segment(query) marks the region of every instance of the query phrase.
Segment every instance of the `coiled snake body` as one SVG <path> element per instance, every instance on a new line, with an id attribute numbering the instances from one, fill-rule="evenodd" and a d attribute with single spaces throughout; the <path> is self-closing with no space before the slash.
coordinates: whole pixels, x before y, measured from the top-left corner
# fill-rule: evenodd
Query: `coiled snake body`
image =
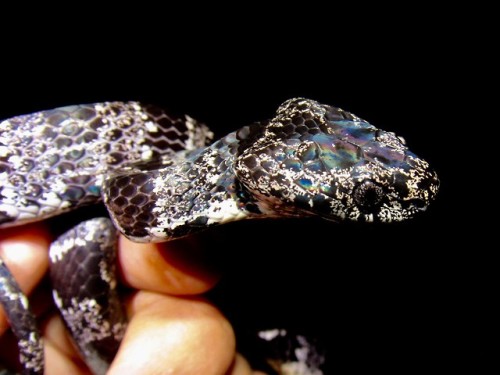
<path id="1" fill-rule="evenodd" d="M 349 112 L 304 98 L 295 98 L 282 103 L 273 119 L 241 128 L 207 147 L 213 135 L 205 126 L 188 117 L 174 118 L 159 109 L 134 102 L 120 102 L 66 107 L 8 119 L 0 123 L 0 224 L 5 227 L 43 219 L 85 205 L 104 202 L 113 221 L 96 219 L 85 222 L 62 236 L 50 248 L 55 300 L 83 355 L 94 372 L 103 374 L 116 351 L 126 326 L 119 302 L 115 301 L 113 267 L 114 227 L 132 240 L 142 242 L 163 241 L 180 237 L 219 224 L 242 219 L 309 216 L 316 215 L 335 221 L 391 222 L 405 220 L 424 210 L 437 193 L 439 183 L 436 175 L 425 161 L 409 151 L 403 140 L 392 133 L 380 130 Z M 26 300 L 4 264 L 0 262 L 0 298 L 19 343 L 21 361 L 27 373 L 43 373 L 43 350 L 33 316 L 28 312 Z M 92 278 L 92 287 L 78 289 L 81 294 L 75 296 L 71 284 L 83 285 Z M 75 268 L 83 270 L 84 274 L 75 274 Z"/>

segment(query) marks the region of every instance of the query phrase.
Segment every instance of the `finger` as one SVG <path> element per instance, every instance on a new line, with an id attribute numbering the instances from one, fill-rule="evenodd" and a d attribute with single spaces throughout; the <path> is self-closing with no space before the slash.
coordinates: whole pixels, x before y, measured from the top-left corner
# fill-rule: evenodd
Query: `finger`
<path id="1" fill-rule="evenodd" d="M 55 348 L 51 343 L 47 343 L 44 348 L 45 352 L 45 368 L 44 375 L 61 375 L 65 374 L 84 375 L 90 375 L 92 374 L 88 368 L 80 361 L 73 361 L 72 358 L 66 356 Z"/>
<path id="2" fill-rule="evenodd" d="M 79 375 L 90 374 L 90 371 L 80 358 L 75 346 L 69 337 L 61 318 L 59 316 L 53 315 L 46 321 L 43 329 L 45 358 L 45 375 L 52 375 L 72 374 Z"/>
<path id="3" fill-rule="evenodd" d="M 50 241 L 50 236 L 48 232 L 42 224 L 38 223 L 21 227 L 4 229 L 0 236 L 0 256 L 3 260 L 25 294 L 29 294 L 39 282 L 47 270 L 48 264 L 48 248 Z M 2 334 L 8 326 L 3 309 L 0 306 L 0 334 Z"/>
<path id="4" fill-rule="evenodd" d="M 129 326 L 119 351 L 109 371 L 109 375 L 128 373 L 154 374 L 167 373 L 183 375 L 197 374 L 216 375 L 224 374 L 229 369 L 235 355 L 235 343 L 234 334 L 230 325 L 218 310 L 204 300 L 195 298 L 182 298 L 141 291 L 133 296 L 128 305 L 131 318 Z"/>
<path id="5" fill-rule="evenodd" d="M 125 283 L 137 289 L 176 295 L 190 295 L 203 293 L 212 288 L 219 278 L 219 274 L 210 257 L 210 247 L 197 236 L 191 236 L 185 239 L 155 244 L 140 244 L 132 242 L 121 236 L 119 244 L 119 265 L 121 276 Z"/>

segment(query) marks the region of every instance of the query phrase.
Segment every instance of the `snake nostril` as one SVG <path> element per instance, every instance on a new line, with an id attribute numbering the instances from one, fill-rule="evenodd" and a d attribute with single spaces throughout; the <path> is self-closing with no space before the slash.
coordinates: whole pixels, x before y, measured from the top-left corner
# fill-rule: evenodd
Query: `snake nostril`
<path id="1" fill-rule="evenodd" d="M 421 199 L 415 198 L 417 199 L 412 199 L 410 202 L 410 204 L 419 209 L 424 209 L 427 205 L 425 201 Z"/>

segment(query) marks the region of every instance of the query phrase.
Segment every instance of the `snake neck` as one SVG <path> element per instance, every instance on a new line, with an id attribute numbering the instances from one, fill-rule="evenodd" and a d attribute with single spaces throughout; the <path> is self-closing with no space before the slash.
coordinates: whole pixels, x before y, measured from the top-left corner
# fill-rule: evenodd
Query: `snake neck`
<path id="1" fill-rule="evenodd" d="M 261 212 L 251 196 L 236 178 L 233 167 L 238 150 L 238 142 L 235 133 L 231 133 L 205 149 L 187 153 L 171 161 L 171 165 L 159 170 L 134 172 L 112 177 L 104 188 L 104 200 L 115 224 L 126 237 L 138 242 L 158 242 L 178 238 L 223 223 L 262 216 Z M 135 202 L 143 200 L 136 198 L 142 193 L 146 193 L 147 202 L 139 206 Z M 134 194 L 127 194 L 129 190 L 134 190 Z M 132 189 L 130 185 L 137 185 Z"/>

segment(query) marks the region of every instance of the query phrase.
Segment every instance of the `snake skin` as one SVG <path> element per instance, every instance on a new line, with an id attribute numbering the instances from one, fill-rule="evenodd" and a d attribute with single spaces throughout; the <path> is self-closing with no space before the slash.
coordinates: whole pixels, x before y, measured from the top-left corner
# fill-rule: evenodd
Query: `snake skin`
<path id="1" fill-rule="evenodd" d="M 87 364 L 95 374 L 105 374 L 118 349 L 127 325 L 126 315 L 120 303 L 116 290 L 116 231 L 110 220 L 103 218 L 95 218 L 81 223 L 61 236 L 51 244 L 49 254 L 51 262 L 50 273 L 53 289 L 54 300 L 80 351 L 87 360 Z"/>
<path id="2" fill-rule="evenodd" d="M 36 319 L 29 309 L 29 302 L 3 261 L 0 258 L 0 299 L 8 317 L 14 334 L 18 338 L 19 356 L 19 361 L 23 364 L 26 374 L 36 374 L 43 373 L 44 362 L 43 349 L 43 342 L 36 323 Z"/>
<path id="3" fill-rule="evenodd" d="M 128 163 L 147 162 L 171 155 L 178 151 L 194 149 L 205 146 L 211 139 L 212 135 L 205 126 L 188 117 L 170 117 L 161 109 L 134 102 L 113 102 L 100 104 L 70 106 L 12 118 L 0 123 L 0 225 L 17 225 L 46 218 L 83 205 L 94 204 L 101 200 L 100 187 L 105 175 L 124 168 Z"/>
<path id="4" fill-rule="evenodd" d="M 0 225 L 5 227 L 43 219 L 85 205 L 104 202 L 115 227 L 128 238 L 140 242 L 165 241 L 231 221 L 256 218 L 319 216 L 334 221 L 388 222 L 405 220 L 426 209 L 437 193 L 439 182 L 436 174 L 425 161 L 409 151 L 403 139 L 391 133 L 379 129 L 349 112 L 308 99 L 296 98 L 282 103 L 273 119 L 241 128 L 205 148 L 213 135 L 207 128 L 189 117 L 174 118 L 155 108 L 134 102 L 120 102 L 68 107 L 13 118 L 0 123 Z M 76 335 L 80 348 L 96 373 L 104 373 L 125 328 L 118 305 L 94 294 L 87 282 L 92 277 L 84 272 L 72 281 L 73 286 L 80 282 L 83 293 L 78 300 L 63 282 L 54 287 L 56 303 L 61 306 L 67 325 Z M 109 284 L 104 295 L 109 296 L 114 293 L 112 272 L 103 272 L 100 259 L 112 261 L 112 256 L 94 254 L 115 246 L 111 241 L 100 239 L 105 233 L 98 228 L 110 225 L 97 219 L 62 236 L 52 247 L 51 255 L 57 274 L 65 275 L 80 264 L 87 264 L 84 271 L 93 267 L 100 272 L 97 285 Z M 103 331 L 93 323 L 101 320 L 107 327 L 104 336 L 114 342 L 110 353 L 101 355 L 95 345 Z M 5 272 L 0 280 L 0 290 L 9 290 L 13 284 L 11 275 Z M 13 326 L 19 323 L 15 314 L 9 314 L 5 291 L 0 297 Z M 94 310 L 86 310 L 90 303 L 106 314 L 104 318 L 94 316 Z M 82 327 L 75 323 L 84 315 L 92 317 Z M 87 261 L 85 246 L 95 250 Z M 116 314 L 118 323 L 109 321 Z M 93 326 L 92 333 L 83 328 Z"/>
<path id="5" fill-rule="evenodd" d="M 334 221 L 348 220 L 370 222 L 388 222 L 405 220 L 424 210 L 434 198 L 438 189 L 438 179 L 427 163 L 408 150 L 403 140 L 392 133 L 383 131 L 343 110 L 304 99 L 294 99 L 286 102 L 278 109 L 276 118 L 268 122 L 245 127 L 228 135 L 202 151 L 173 160 L 172 164 L 162 169 L 130 171 L 108 179 L 104 183 L 104 200 L 118 229 L 131 239 L 140 242 L 161 241 L 182 236 L 216 224 L 251 218 L 318 215 Z"/>

